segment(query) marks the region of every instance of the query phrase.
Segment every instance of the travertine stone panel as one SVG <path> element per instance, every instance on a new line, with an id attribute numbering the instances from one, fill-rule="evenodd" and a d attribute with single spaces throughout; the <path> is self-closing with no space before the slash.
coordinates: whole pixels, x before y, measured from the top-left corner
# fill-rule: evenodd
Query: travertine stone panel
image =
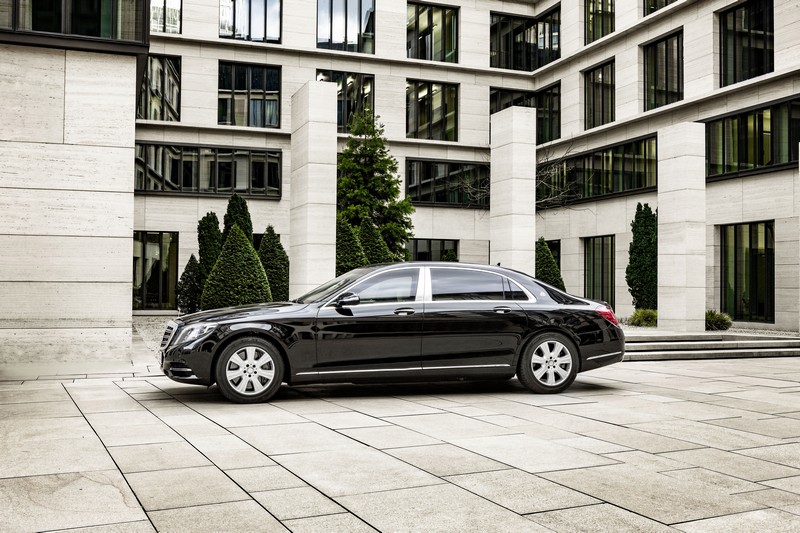
<path id="1" fill-rule="evenodd" d="M 775 69 L 779 70 L 787 68 L 797 68 L 798 62 L 798 57 L 800 57 L 800 14 L 798 14 L 798 5 L 791 2 L 782 2 L 778 1 L 774 3 L 774 31 Z"/>
<path id="2" fill-rule="evenodd" d="M 65 51 L 39 48 L 5 45 L 0 45 L 0 94 L 4 95 L 0 111 L 0 140 L 59 143 L 63 141 Z"/>
<path id="3" fill-rule="evenodd" d="M 489 240 L 473 240 L 465 239 L 459 241 L 459 262 L 469 263 L 486 264 L 489 262 Z"/>
<path id="4" fill-rule="evenodd" d="M 68 144 L 77 144 L 103 146 L 131 147 L 134 143 L 135 131 L 136 77 L 136 56 L 128 56 L 72 51 L 66 51 L 66 58 L 64 104 L 64 142 Z"/>
<path id="5" fill-rule="evenodd" d="M 536 110 L 531 108 L 512 107 L 491 115 L 492 131 L 491 158 L 492 162 L 490 212 L 490 237 L 491 242 L 490 261 L 507 267 L 531 272 L 535 270 L 536 180 Z"/>
<path id="6" fill-rule="evenodd" d="M 20 363 L 45 361 L 60 362 L 81 362 L 103 360 L 127 360 L 131 352 L 132 328 L 128 325 L 121 327 L 96 327 L 90 328 L 82 327 L 58 329 L 8 329 L 0 328 L 0 359 L 4 363 Z"/>
<path id="7" fill-rule="evenodd" d="M 336 102 L 336 84 L 312 81 L 306 84 L 292 96 L 292 179 L 290 218 L 291 231 L 290 242 L 290 297 L 295 297 L 332 278 L 335 272 L 336 181 L 336 145 L 337 141 Z M 306 142 L 313 137 L 314 143 Z"/>
<path id="8" fill-rule="evenodd" d="M 706 295 L 706 253 L 705 248 L 706 228 L 705 155 L 705 125 L 696 123 L 682 123 L 660 130 L 658 134 L 658 205 L 659 211 L 658 230 L 659 234 L 658 271 L 659 328 L 677 331 L 705 331 L 704 319 Z M 691 243 L 691 249 L 684 245 Z"/>
<path id="9" fill-rule="evenodd" d="M 0 167 L 2 174 L 2 187 L 16 188 L 97 191 L 132 192 L 133 186 L 131 165 L 133 156 L 133 149 L 129 147 L 120 148 L 108 147 L 101 149 L 91 146 L 63 144 L 15 142 L 0 141 Z"/>
<path id="10" fill-rule="evenodd" d="M 130 282 L 131 274 L 131 236 L 98 239 L 91 237 L 24 235 L 0 235 L 0 255 L 3 259 L 0 271 L 0 281 L 28 282 L 32 281 L 67 282 Z"/>

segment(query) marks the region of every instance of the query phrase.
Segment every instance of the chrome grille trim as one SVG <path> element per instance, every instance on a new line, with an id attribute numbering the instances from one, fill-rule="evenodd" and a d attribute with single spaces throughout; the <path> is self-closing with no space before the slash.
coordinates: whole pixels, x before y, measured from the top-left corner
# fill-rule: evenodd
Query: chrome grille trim
<path id="1" fill-rule="evenodd" d="M 163 334 L 161 343 L 160 348 L 164 349 L 168 347 L 176 331 L 177 331 L 178 325 L 175 321 L 170 320 L 167 323 L 164 334 Z"/>

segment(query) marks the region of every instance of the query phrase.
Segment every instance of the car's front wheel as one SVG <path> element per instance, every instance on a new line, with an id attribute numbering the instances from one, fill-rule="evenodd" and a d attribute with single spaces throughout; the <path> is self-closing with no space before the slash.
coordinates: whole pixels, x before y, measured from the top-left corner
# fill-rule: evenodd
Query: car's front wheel
<path id="1" fill-rule="evenodd" d="M 561 333 L 547 332 L 537 336 L 528 344 L 519 362 L 517 375 L 521 383 L 533 392 L 540 393 L 558 393 L 567 389 L 574 382 L 578 369 L 578 353 L 574 343 Z"/>
<path id="2" fill-rule="evenodd" d="M 216 368 L 216 380 L 222 394 L 228 399 L 237 403 L 254 403 L 267 401 L 277 392 L 281 385 L 284 373 L 284 365 L 280 353 L 271 343 L 256 337 L 247 337 L 235 341 L 228 346 L 219 357 Z"/>

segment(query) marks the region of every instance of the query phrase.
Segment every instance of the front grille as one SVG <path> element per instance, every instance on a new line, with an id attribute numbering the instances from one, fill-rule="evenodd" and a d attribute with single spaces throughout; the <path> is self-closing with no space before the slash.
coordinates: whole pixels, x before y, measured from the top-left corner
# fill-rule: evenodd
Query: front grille
<path id="1" fill-rule="evenodd" d="M 177 328 L 177 323 L 173 321 L 168 321 L 165 331 L 162 337 L 160 348 L 165 349 L 169 344 Z"/>

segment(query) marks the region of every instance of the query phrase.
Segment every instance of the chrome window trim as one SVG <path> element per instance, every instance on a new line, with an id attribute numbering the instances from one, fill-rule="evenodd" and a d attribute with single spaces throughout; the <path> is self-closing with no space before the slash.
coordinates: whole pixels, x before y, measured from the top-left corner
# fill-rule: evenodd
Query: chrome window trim
<path id="1" fill-rule="evenodd" d="M 514 303 L 518 305 L 522 302 L 534 303 L 538 302 L 531 292 L 511 278 L 501 273 L 486 269 L 461 266 L 437 265 L 422 267 L 427 271 L 426 278 L 426 292 L 424 298 L 424 303 L 436 303 L 440 302 L 463 303 L 475 302 L 494 303 L 506 303 L 504 304 Z M 480 300 L 476 299 L 464 300 L 433 300 L 432 291 L 432 269 L 466 270 L 472 272 L 477 272 L 486 273 L 504 278 L 510 283 L 514 283 L 526 296 L 528 300 L 514 300 L 510 299 L 494 300 Z"/>
<path id="2" fill-rule="evenodd" d="M 402 302 L 393 302 L 397 304 L 408 304 L 419 303 L 421 300 L 421 285 L 423 274 L 419 271 L 423 269 L 418 266 L 410 266 L 387 270 L 378 270 L 372 273 L 358 279 L 338 292 L 330 299 L 321 306 L 321 308 L 331 307 L 335 307 L 335 302 L 344 294 L 350 292 L 353 287 L 378 275 L 388 273 L 399 272 L 412 269 L 418 271 L 417 290 L 414 301 Z M 375 303 L 367 303 L 358 305 L 383 305 L 390 302 L 377 302 Z"/>

